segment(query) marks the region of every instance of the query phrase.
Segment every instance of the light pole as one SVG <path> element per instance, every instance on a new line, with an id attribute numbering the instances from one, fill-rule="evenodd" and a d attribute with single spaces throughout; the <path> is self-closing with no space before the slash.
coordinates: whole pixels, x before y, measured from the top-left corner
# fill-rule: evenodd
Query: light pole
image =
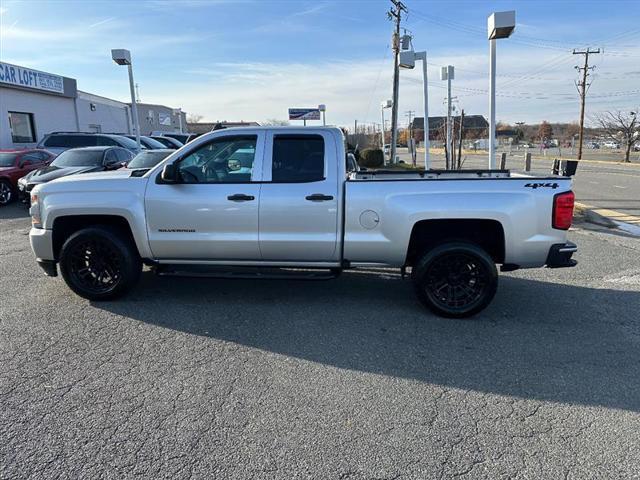
<path id="1" fill-rule="evenodd" d="M 490 80 L 489 133 L 489 169 L 496 169 L 495 150 L 495 134 L 496 118 L 495 111 L 496 67 L 496 40 L 509 37 L 515 29 L 515 11 L 506 11 L 504 12 L 494 12 L 488 18 L 488 36 L 490 47 L 490 65 L 489 70 Z"/>
<path id="2" fill-rule="evenodd" d="M 140 130 L 137 107 L 134 84 L 131 55 L 129 50 L 123 49 L 112 49 L 111 52 L 113 61 L 119 65 L 127 65 L 128 67 L 129 80 L 131 97 L 131 103 L 132 115 L 134 124 L 136 140 L 138 149 L 141 150 L 140 134 Z"/>
<path id="3" fill-rule="evenodd" d="M 326 126 L 325 111 L 326 113 L 326 105 L 322 104 L 320 104 L 319 106 L 318 104 L 318 109 L 321 113 L 322 111 L 322 116 L 323 126 Z"/>
<path id="4" fill-rule="evenodd" d="M 382 125 L 381 130 L 382 128 L 382 139 L 381 139 L 383 154 L 384 156 L 385 134 L 385 125 L 384 110 L 387 108 L 391 108 L 393 104 L 392 100 L 387 100 L 382 102 L 381 103 L 381 109 Z M 385 162 L 386 164 L 386 159 Z"/>
<path id="5" fill-rule="evenodd" d="M 451 112 L 452 108 L 451 101 L 452 100 L 451 93 L 451 82 L 454 78 L 454 66 L 449 65 L 441 68 L 441 80 L 447 80 L 447 112 L 446 135 L 446 159 L 447 169 L 452 168 L 453 166 L 453 160 L 451 136 L 452 129 L 451 126 Z"/>
<path id="6" fill-rule="evenodd" d="M 415 61 L 422 60 L 423 90 L 424 114 L 424 137 L 425 155 L 424 159 L 425 165 L 425 170 L 430 170 L 430 151 L 429 129 L 428 114 L 428 88 L 427 65 L 427 51 L 414 52 L 412 48 L 411 50 L 401 52 L 400 59 L 400 68 L 413 69 L 415 66 Z"/>

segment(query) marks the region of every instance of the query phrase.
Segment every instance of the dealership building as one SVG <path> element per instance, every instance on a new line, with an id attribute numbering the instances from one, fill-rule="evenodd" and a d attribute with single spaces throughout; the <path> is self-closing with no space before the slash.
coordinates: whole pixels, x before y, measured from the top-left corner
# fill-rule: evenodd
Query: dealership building
<path id="1" fill-rule="evenodd" d="M 21 148 L 33 146 L 47 134 L 56 131 L 104 132 L 134 134 L 130 104 L 78 90 L 76 79 L 0 62 L 0 148 Z M 186 129 L 186 114 L 182 110 L 161 105 L 137 103 L 141 135 L 147 135 L 157 131 L 178 132 Z"/>

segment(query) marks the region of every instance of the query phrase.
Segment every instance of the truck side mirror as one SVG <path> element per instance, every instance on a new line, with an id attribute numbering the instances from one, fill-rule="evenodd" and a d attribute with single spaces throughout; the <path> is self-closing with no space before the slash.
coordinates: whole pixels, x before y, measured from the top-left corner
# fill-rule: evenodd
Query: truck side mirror
<path id="1" fill-rule="evenodd" d="M 178 183 L 178 174 L 177 169 L 175 164 L 171 163 L 164 166 L 161 174 L 161 178 L 164 183 L 168 183 L 172 184 L 174 183 Z"/>

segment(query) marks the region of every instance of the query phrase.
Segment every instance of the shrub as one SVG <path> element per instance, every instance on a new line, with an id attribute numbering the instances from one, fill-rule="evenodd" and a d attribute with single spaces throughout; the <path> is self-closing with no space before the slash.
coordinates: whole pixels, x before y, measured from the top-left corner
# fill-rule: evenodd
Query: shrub
<path id="1" fill-rule="evenodd" d="M 384 155 L 382 149 L 372 149 L 368 148 L 361 151 L 360 154 L 360 158 L 358 162 L 360 166 L 368 168 L 378 168 L 384 166 Z"/>

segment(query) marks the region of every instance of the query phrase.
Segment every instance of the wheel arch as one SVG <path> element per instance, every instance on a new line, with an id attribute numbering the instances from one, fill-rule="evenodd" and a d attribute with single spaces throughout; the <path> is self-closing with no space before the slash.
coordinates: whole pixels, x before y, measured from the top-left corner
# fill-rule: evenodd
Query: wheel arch
<path id="1" fill-rule="evenodd" d="M 139 255 L 139 249 L 136 243 L 130 223 L 125 217 L 117 215 L 99 215 L 91 214 L 89 215 L 75 215 L 61 216 L 54 219 L 52 230 L 52 245 L 54 258 L 58 261 L 61 247 L 67 239 L 76 232 L 85 228 L 99 226 L 112 228 L 118 232 L 135 247 Z"/>
<path id="2" fill-rule="evenodd" d="M 491 257 L 496 264 L 504 263 L 505 255 L 505 239 L 504 228 L 499 221 L 492 219 L 430 219 L 418 221 L 413 225 L 406 254 L 405 265 L 413 266 L 422 253 L 446 241 L 466 241 L 477 245 L 484 249 Z"/>

